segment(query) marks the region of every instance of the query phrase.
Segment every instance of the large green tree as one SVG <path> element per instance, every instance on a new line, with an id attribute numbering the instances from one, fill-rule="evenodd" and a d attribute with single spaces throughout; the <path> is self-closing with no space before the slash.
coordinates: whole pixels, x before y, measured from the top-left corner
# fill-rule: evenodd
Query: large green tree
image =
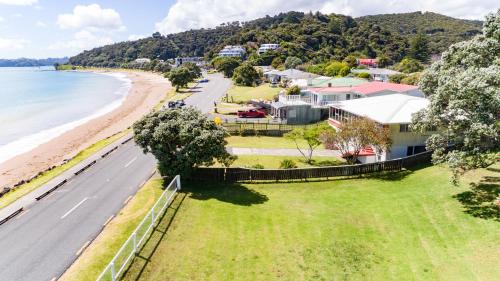
<path id="1" fill-rule="evenodd" d="M 241 65 L 241 59 L 236 58 L 232 57 L 216 57 L 212 62 L 213 66 L 217 69 L 216 70 L 223 73 L 225 77 L 232 77 L 235 69 L 239 66 Z"/>
<path id="2" fill-rule="evenodd" d="M 403 60 L 394 66 L 394 69 L 401 72 L 406 73 L 412 73 L 422 71 L 424 67 L 423 66 L 418 60 L 410 58 L 404 58 Z"/>
<path id="3" fill-rule="evenodd" d="M 190 81 L 191 83 L 194 79 L 193 75 L 187 68 L 183 67 L 179 67 L 174 69 L 173 69 L 165 76 L 171 81 L 172 85 L 176 87 L 176 91 L 178 91 L 180 87 L 186 87 Z"/>
<path id="4" fill-rule="evenodd" d="M 411 39 L 410 44 L 409 54 L 411 58 L 415 59 L 423 63 L 427 63 L 428 62 L 430 58 L 429 41 L 426 35 L 420 33 Z"/>
<path id="5" fill-rule="evenodd" d="M 248 86 L 254 86 L 257 82 L 257 81 L 260 77 L 258 72 L 255 69 L 250 63 L 243 63 L 243 64 L 235 69 L 233 75 L 232 79 L 237 85 Z"/>
<path id="6" fill-rule="evenodd" d="M 201 69 L 199 66 L 192 62 L 185 62 L 187 63 L 183 63 L 182 66 L 189 70 L 190 73 L 193 79 L 195 79 L 201 77 L 202 73 Z"/>
<path id="7" fill-rule="evenodd" d="M 442 56 L 441 60 L 435 63 L 427 70 L 423 72 L 420 82 L 420 87 L 430 100 L 430 106 L 414 116 L 414 129 L 423 131 L 436 127 L 440 129 L 427 140 L 427 148 L 434 151 L 433 160 L 437 163 L 447 163 L 454 172 L 454 181 L 461 172 L 490 164 L 493 159 L 493 153 L 500 149 L 500 58 L 500 8 L 495 14 L 489 15 L 484 23 L 483 34 L 478 36 L 471 40 L 452 45 Z"/>
<path id="8" fill-rule="evenodd" d="M 225 140 L 226 132 L 222 126 L 216 124 L 195 108 L 190 107 L 179 109 L 168 109 L 152 112 L 133 124 L 134 138 L 137 144 L 143 149 L 145 153 L 151 152 L 158 161 L 158 168 L 162 176 L 172 177 L 178 174 L 188 177 L 194 168 L 200 166 L 209 166 L 213 164 L 215 160 L 228 166 L 233 160 L 225 148 L 227 141 Z"/>
<path id="9" fill-rule="evenodd" d="M 290 56 L 286 58 L 284 65 L 286 69 L 294 69 L 298 66 L 302 64 L 303 62 L 300 58 L 292 56 Z"/>

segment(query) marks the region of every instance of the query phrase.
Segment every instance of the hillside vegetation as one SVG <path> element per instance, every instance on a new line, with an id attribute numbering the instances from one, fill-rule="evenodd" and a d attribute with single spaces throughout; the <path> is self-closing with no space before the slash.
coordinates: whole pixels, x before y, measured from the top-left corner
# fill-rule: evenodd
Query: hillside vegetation
<path id="1" fill-rule="evenodd" d="M 390 31 L 404 36 L 410 38 L 419 33 L 427 34 L 429 41 L 429 46 L 432 53 L 440 53 L 444 51 L 453 43 L 466 40 L 473 36 L 481 33 L 482 27 L 482 22 L 462 19 L 458 19 L 431 12 L 414 12 L 412 13 L 386 14 L 361 17 L 356 19 L 359 22 L 367 24 L 374 24 Z"/>
<path id="2" fill-rule="evenodd" d="M 74 65 L 106 67 L 123 67 L 138 58 L 166 60 L 181 56 L 204 56 L 210 59 L 226 44 L 239 44 L 244 45 L 250 57 L 255 57 L 255 52 L 260 44 L 274 42 L 280 43 L 281 47 L 279 52 L 262 59 L 262 64 L 270 64 L 272 59 L 278 56 L 283 59 L 290 56 L 299 57 L 303 62 L 316 64 L 334 59 L 341 60 L 351 54 L 360 57 L 386 57 L 394 62 L 400 62 L 408 53 L 411 36 L 421 30 L 432 35 L 431 42 L 434 51 L 441 51 L 454 42 L 470 38 L 480 30 L 480 23 L 455 19 L 432 13 L 418 13 L 371 16 L 357 19 L 345 15 L 314 13 L 289 12 L 273 16 L 269 16 L 244 23 L 236 22 L 224 24 L 212 29 L 200 29 L 162 36 L 118 43 L 86 51 L 70 59 L 70 63 Z"/>

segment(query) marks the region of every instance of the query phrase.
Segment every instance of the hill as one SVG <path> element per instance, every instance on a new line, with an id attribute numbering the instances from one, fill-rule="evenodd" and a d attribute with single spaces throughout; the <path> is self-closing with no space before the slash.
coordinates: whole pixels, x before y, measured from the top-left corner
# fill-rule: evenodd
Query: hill
<path id="1" fill-rule="evenodd" d="M 125 66 L 137 58 L 145 58 L 165 60 L 181 56 L 204 56 L 211 59 L 225 44 L 237 44 L 244 45 L 249 55 L 255 54 L 259 44 L 279 42 L 282 48 L 277 55 L 284 59 L 288 56 L 295 56 L 301 58 L 303 62 L 319 63 L 333 59 L 341 60 L 349 54 L 369 57 L 386 56 L 396 63 L 408 54 L 409 38 L 420 30 L 434 34 L 431 44 L 436 52 L 441 51 L 452 43 L 470 38 L 480 30 L 480 23 L 455 19 L 432 13 L 416 13 L 372 16 L 355 19 L 345 15 L 313 13 L 289 12 L 241 23 L 237 22 L 224 24 L 212 29 L 200 29 L 162 36 L 156 36 L 140 40 L 123 42 L 86 51 L 70 59 L 70 64 L 86 66 L 113 67 Z M 389 23 L 396 20 L 400 23 Z M 401 25 L 405 28 L 396 28 Z"/>
<path id="2" fill-rule="evenodd" d="M 397 33 L 408 38 L 413 36 L 418 33 L 422 33 L 428 35 L 430 48 L 433 53 L 441 53 L 450 45 L 457 42 L 466 40 L 473 36 L 481 33 L 482 27 L 482 22 L 462 19 L 458 19 L 435 13 L 429 12 L 414 12 L 412 13 L 386 14 L 360 17 L 356 19 L 359 22 L 378 25 L 382 28 L 386 29 L 393 33 Z"/>
<path id="3" fill-rule="evenodd" d="M 51 66 L 55 64 L 56 63 L 63 64 L 68 62 L 68 57 L 63 57 L 65 58 L 58 58 L 36 59 L 23 58 L 15 59 L 0 59 L 0 67 L 30 67 L 47 66 Z"/>

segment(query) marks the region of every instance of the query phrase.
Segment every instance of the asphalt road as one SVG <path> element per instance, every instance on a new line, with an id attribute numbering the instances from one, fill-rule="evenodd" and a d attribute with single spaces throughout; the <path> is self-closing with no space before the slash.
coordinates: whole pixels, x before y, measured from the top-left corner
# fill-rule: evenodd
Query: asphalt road
<path id="1" fill-rule="evenodd" d="M 13 219 L 0 226 L 0 281 L 22 281 L 51 280 L 60 276 L 74 261 L 82 251 L 100 232 L 108 219 L 119 212 L 129 197 L 135 194 L 144 181 L 148 179 L 154 170 L 156 161 L 152 155 L 144 155 L 141 150 L 133 142 L 129 142 L 98 162 L 83 173 L 75 177 L 66 184 L 47 197 L 36 203 Z M 209 112 L 213 107 L 213 103 L 226 93 L 231 84 L 230 79 L 224 79 L 219 74 L 207 75 L 211 82 L 199 84 L 198 92 L 186 99 L 186 104 L 197 107 L 204 112 Z"/>

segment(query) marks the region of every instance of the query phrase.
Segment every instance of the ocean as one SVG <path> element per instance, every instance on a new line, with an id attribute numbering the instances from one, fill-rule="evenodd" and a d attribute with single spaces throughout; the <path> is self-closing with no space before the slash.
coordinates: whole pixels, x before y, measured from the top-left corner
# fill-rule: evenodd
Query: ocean
<path id="1" fill-rule="evenodd" d="M 132 82 L 123 74 L 54 71 L 53 67 L 42 67 L 40 68 L 0 68 L 0 163 L 34 148 L 89 120 L 111 111 L 120 106 L 128 93 Z"/>

